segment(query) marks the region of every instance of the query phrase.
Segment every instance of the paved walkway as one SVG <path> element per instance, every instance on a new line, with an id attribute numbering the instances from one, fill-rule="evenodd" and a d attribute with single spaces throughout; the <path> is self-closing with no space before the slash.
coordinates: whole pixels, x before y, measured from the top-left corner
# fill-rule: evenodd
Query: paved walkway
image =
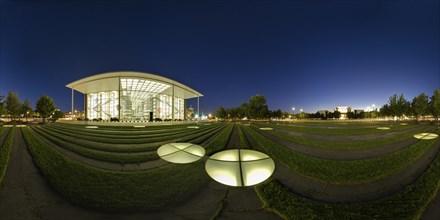
<path id="1" fill-rule="evenodd" d="M 285 165 L 276 161 L 276 168 L 273 176 L 277 179 L 290 190 L 309 198 L 330 202 L 341 202 L 364 201 L 377 199 L 393 193 L 402 189 L 406 186 L 413 183 L 419 176 L 430 164 L 440 149 L 440 141 L 437 141 L 429 150 L 412 164 L 403 170 L 394 174 L 372 182 L 351 185 L 341 184 L 332 184 L 323 182 L 300 174 L 291 170 Z M 249 142 L 253 149 L 261 149 L 259 145 L 246 131 L 245 134 Z"/>
<path id="2" fill-rule="evenodd" d="M 324 159 L 339 160 L 353 160 L 366 159 L 373 158 L 385 155 L 405 148 L 414 144 L 419 141 L 415 138 L 411 138 L 386 145 L 365 149 L 357 149 L 343 150 L 324 148 L 320 148 L 303 145 L 278 137 L 268 132 L 259 130 L 254 127 L 250 127 L 268 139 L 292 150 L 311 156 L 318 158 Z M 432 131 L 436 130 L 433 127 Z M 277 133 L 280 130 L 276 130 Z"/>
<path id="3" fill-rule="evenodd" d="M 438 190 L 437 193 L 436 197 L 434 199 L 422 215 L 420 219 L 423 220 L 438 220 L 440 216 L 440 190 Z"/>

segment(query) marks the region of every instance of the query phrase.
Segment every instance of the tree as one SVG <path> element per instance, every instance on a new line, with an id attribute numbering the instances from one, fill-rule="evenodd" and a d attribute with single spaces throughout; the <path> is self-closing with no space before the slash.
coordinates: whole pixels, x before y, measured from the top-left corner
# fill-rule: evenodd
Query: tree
<path id="1" fill-rule="evenodd" d="M 433 94 L 430 99 L 429 105 L 430 109 L 430 111 L 433 117 L 439 121 L 440 113 L 440 93 L 439 89 L 435 89 Z"/>
<path id="2" fill-rule="evenodd" d="M 269 110 L 267 105 L 266 104 L 266 98 L 263 96 L 258 94 L 256 95 L 251 97 L 248 102 L 248 110 L 250 118 L 255 119 L 260 119 L 267 118 L 269 114 Z"/>
<path id="3" fill-rule="evenodd" d="M 5 102 L 4 98 L 5 98 L 4 96 L 0 96 L 0 117 L 1 119 L 2 115 L 6 114 L 7 110 L 6 109 Z"/>
<path id="4" fill-rule="evenodd" d="M 20 114 L 26 115 L 25 116 L 27 122 L 28 117 L 32 112 L 32 108 L 29 100 L 28 99 L 24 100 L 24 101 L 21 106 Z"/>
<path id="5" fill-rule="evenodd" d="M 56 109 L 53 113 L 51 119 L 53 122 L 57 121 L 58 119 L 64 117 L 64 113 L 62 112 L 58 109 Z"/>
<path id="6" fill-rule="evenodd" d="M 13 92 L 9 92 L 7 97 L 5 101 L 6 107 L 6 109 L 11 118 L 11 121 L 15 118 L 19 116 L 21 108 L 21 104 L 17 95 Z"/>
<path id="7" fill-rule="evenodd" d="M 217 107 L 216 114 L 215 112 L 216 117 L 221 119 L 225 119 L 227 115 L 226 111 L 221 105 L 218 109 Z"/>
<path id="8" fill-rule="evenodd" d="M 389 104 L 389 110 L 392 116 L 395 116 L 400 118 L 403 114 L 408 114 L 410 111 L 410 104 L 404 97 L 402 93 L 398 98 L 396 93 L 389 98 L 388 106 Z"/>
<path id="9" fill-rule="evenodd" d="M 429 112 L 429 107 L 428 96 L 423 93 L 422 93 L 416 97 L 412 100 L 411 107 L 412 113 L 418 118 L 421 116 L 427 115 Z"/>
<path id="10" fill-rule="evenodd" d="M 36 112 L 38 112 L 43 119 L 43 123 L 45 123 L 47 118 L 53 113 L 54 113 L 56 107 L 55 106 L 53 99 L 47 96 L 41 96 L 37 102 L 36 107 Z"/>

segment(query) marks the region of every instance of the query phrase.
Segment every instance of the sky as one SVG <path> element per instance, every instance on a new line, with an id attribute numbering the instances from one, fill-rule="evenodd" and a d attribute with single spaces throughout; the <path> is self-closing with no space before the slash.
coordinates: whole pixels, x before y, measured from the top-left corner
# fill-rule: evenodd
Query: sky
<path id="1" fill-rule="evenodd" d="M 218 106 L 233 107 L 247 101 L 253 95 L 260 94 L 266 97 L 269 108 L 291 112 L 293 107 L 298 111 L 314 112 L 326 109 L 331 110 L 336 106 L 350 106 L 354 108 L 365 108 L 372 105 L 383 106 L 392 94 L 402 94 L 409 100 L 421 93 L 431 96 L 434 89 L 440 88 L 440 12 L 440 2 L 436 0 L 330 1 L 285 1 L 281 0 L 269 1 L 141 1 L 135 0 L 83 1 L 16 1 L 0 0 L 0 94 L 5 95 L 10 91 L 17 92 L 21 100 L 29 99 L 34 107 L 39 96 L 47 95 L 53 98 L 57 107 L 64 111 L 69 111 L 71 107 L 71 92 L 65 85 L 81 78 L 105 72 L 129 70 L 157 74 L 180 82 L 204 94 L 200 101 L 200 110 L 205 113 L 214 113 Z M 83 109 L 82 95 L 77 92 L 75 96 L 75 109 Z M 188 105 L 196 106 L 196 100 L 189 100 Z"/>

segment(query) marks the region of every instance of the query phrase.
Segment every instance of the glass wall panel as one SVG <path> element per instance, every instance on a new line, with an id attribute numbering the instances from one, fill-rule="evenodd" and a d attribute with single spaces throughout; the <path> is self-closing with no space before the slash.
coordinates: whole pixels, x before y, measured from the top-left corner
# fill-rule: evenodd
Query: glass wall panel
<path id="1" fill-rule="evenodd" d="M 107 91 L 105 92 L 91 93 L 87 94 L 87 117 L 90 119 L 96 119 L 109 120 L 113 117 L 118 117 L 118 112 L 117 108 L 118 104 L 118 91 Z"/>
<path id="2" fill-rule="evenodd" d="M 162 93 L 172 85 L 146 79 L 126 78 L 120 78 L 120 91 L 105 91 L 87 94 L 87 117 L 90 119 L 96 119 L 109 120 L 113 117 L 118 119 L 119 115 L 118 108 L 120 105 L 120 121 L 148 121 L 151 113 L 153 118 L 159 118 L 162 120 L 171 120 L 173 115 L 173 103 L 174 105 L 174 119 L 184 119 L 184 99 L 180 97 L 175 97 L 173 102 L 172 95 L 164 94 Z"/>

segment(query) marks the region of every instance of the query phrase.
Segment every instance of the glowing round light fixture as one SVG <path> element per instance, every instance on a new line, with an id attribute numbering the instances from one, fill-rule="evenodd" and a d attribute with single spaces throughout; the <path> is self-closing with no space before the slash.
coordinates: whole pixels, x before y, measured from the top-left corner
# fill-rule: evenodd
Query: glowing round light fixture
<path id="1" fill-rule="evenodd" d="M 391 128 L 387 127 L 377 127 L 377 129 L 382 130 L 388 130 Z"/>
<path id="2" fill-rule="evenodd" d="M 205 168 L 209 176 L 216 181 L 229 186 L 251 186 L 262 182 L 270 177 L 274 171 L 275 167 L 274 161 L 267 155 L 257 151 L 242 149 L 234 149 L 232 150 L 227 150 L 219 152 L 211 156 L 207 161 L 205 165 Z"/>
<path id="3" fill-rule="evenodd" d="M 136 128 L 145 128 L 145 126 L 139 125 L 136 125 L 132 127 Z"/>
<path id="4" fill-rule="evenodd" d="M 190 128 L 197 129 L 200 127 L 198 126 L 189 126 L 186 128 Z"/>
<path id="5" fill-rule="evenodd" d="M 407 125 L 407 123 L 400 123 L 400 125 Z"/>
<path id="6" fill-rule="evenodd" d="M 438 137 L 438 134 L 432 133 L 417 133 L 419 134 L 415 134 L 414 137 L 414 138 L 421 139 L 425 140 L 434 139 Z"/>
<path id="7" fill-rule="evenodd" d="M 98 128 L 98 126 L 85 126 L 85 128 L 94 129 Z"/>
<path id="8" fill-rule="evenodd" d="M 269 127 L 262 127 L 258 129 L 262 130 L 273 130 L 273 128 Z"/>
<path id="9" fill-rule="evenodd" d="M 204 156 L 205 154 L 205 149 L 201 146 L 190 143 L 170 143 L 163 145 L 159 148 L 158 147 L 157 153 L 161 158 L 169 162 L 174 163 L 182 164 L 194 162 L 198 160 Z"/>

